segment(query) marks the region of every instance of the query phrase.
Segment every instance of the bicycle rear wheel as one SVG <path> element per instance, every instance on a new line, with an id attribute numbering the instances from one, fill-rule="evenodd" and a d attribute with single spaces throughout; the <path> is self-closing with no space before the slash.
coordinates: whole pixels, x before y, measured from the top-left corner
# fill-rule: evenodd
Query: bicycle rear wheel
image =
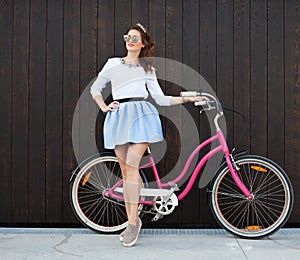
<path id="1" fill-rule="evenodd" d="M 239 177 L 254 197 L 251 199 L 247 199 L 237 186 L 234 181 L 227 165 L 221 169 L 216 175 L 212 183 L 209 198 L 210 206 L 215 218 L 220 225 L 233 234 L 243 238 L 260 238 L 271 235 L 286 223 L 291 213 L 293 205 L 293 190 L 291 184 L 287 175 L 277 164 L 266 158 L 259 156 L 254 156 L 248 155 L 236 159 L 236 163 L 240 169 L 238 172 Z"/>
<path id="2" fill-rule="evenodd" d="M 72 181 L 70 185 L 70 201 L 74 212 L 79 221 L 87 227 L 97 232 L 116 232 L 124 229 L 127 225 L 127 216 L 124 201 L 117 201 L 103 196 L 104 192 L 112 187 L 122 179 L 121 170 L 117 158 L 114 156 L 98 156 L 95 158 L 90 160 L 82 165 L 76 176 Z M 145 187 L 145 178 L 142 174 L 142 187 Z M 143 206 L 141 203 L 138 210 L 142 210 Z"/>

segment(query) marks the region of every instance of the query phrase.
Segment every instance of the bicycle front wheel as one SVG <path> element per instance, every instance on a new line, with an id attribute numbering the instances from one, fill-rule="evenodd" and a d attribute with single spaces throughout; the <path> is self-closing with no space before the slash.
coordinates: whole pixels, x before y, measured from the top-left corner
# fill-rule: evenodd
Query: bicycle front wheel
<path id="1" fill-rule="evenodd" d="M 293 192 L 291 184 L 287 175 L 277 164 L 266 158 L 259 156 L 253 156 L 249 155 L 238 158 L 236 162 L 239 168 L 238 175 L 244 184 L 249 190 L 254 197 L 251 199 L 246 198 L 237 186 L 234 181 L 227 165 L 220 170 L 213 180 L 209 197 L 210 206 L 215 218 L 220 225 L 233 234 L 243 238 L 260 238 L 271 235 L 286 223 L 291 213 L 293 205 Z"/>
<path id="2" fill-rule="evenodd" d="M 76 176 L 72 181 L 70 185 L 70 199 L 72 208 L 79 221 L 87 227 L 97 232 L 116 232 L 124 229 L 127 225 L 127 216 L 124 201 L 117 201 L 103 196 L 104 192 L 112 187 L 122 179 L 121 170 L 117 158 L 114 156 L 98 156 L 91 160 L 90 160 L 80 167 L 80 169 Z M 145 180 L 143 175 L 142 178 L 142 187 L 145 187 Z M 142 210 L 143 205 L 139 204 L 139 210 Z"/>

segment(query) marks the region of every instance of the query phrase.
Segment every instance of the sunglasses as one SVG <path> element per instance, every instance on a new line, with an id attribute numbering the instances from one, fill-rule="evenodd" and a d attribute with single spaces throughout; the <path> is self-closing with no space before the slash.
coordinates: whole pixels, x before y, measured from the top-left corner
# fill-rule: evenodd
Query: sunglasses
<path id="1" fill-rule="evenodd" d="M 123 35 L 123 38 L 125 42 L 129 42 L 130 40 L 131 39 L 133 43 L 137 43 L 140 39 L 140 37 L 135 35 L 131 36 L 132 35 Z"/>

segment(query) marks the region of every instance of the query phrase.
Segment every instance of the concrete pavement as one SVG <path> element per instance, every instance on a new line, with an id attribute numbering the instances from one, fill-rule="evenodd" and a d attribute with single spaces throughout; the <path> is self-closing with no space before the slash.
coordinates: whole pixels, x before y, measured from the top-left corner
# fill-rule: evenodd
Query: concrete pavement
<path id="1" fill-rule="evenodd" d="M 142 229 L 138 242 L 133 248 L 124 248 L 119 241 L 117 235 L 102 235 L 94 233 L 87 229 L 40 229 L 32 228 L 28 229 L 18 228 L 0 228 L 0 259 L 7 260 L 17 260 L 26 259 L 30 260 L 53 259 L 89 259 L 93 260 L 100 259 L 126 259 L 130 260 L 141 259 L 145 260 L 160 259 L 174 260 L 195 259 L 256 259 L 272 260 L 281 259 L 300 259 L 300 229 L 282 229 L 268 238 L 259 240 L 251 240 L 239 239 L 221 229 Z"/>

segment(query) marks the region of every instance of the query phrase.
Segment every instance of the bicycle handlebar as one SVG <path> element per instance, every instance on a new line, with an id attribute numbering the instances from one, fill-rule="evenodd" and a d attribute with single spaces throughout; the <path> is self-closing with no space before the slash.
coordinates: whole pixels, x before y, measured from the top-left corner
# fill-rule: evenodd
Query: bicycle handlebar
<path id="1" fill-rule="evenodd" d="M 209 101 L 205 100 L 201 100 L 194 103 L 195 106 L 202 106 L 203 108 L 203 110 L 208 110 L 217 109 L 217 113 L 220 114 L 224 113 L 223 112 L 222 106 L 217 97 L 211 94 L 203 92 L 191 91 L 182 91 L 180 94 L 181 96 L 186 97 L 190 97 L 203 96 L 209 98 Z M 215 104 L 216 105 L 215 107 L 211 104 Z"/>

